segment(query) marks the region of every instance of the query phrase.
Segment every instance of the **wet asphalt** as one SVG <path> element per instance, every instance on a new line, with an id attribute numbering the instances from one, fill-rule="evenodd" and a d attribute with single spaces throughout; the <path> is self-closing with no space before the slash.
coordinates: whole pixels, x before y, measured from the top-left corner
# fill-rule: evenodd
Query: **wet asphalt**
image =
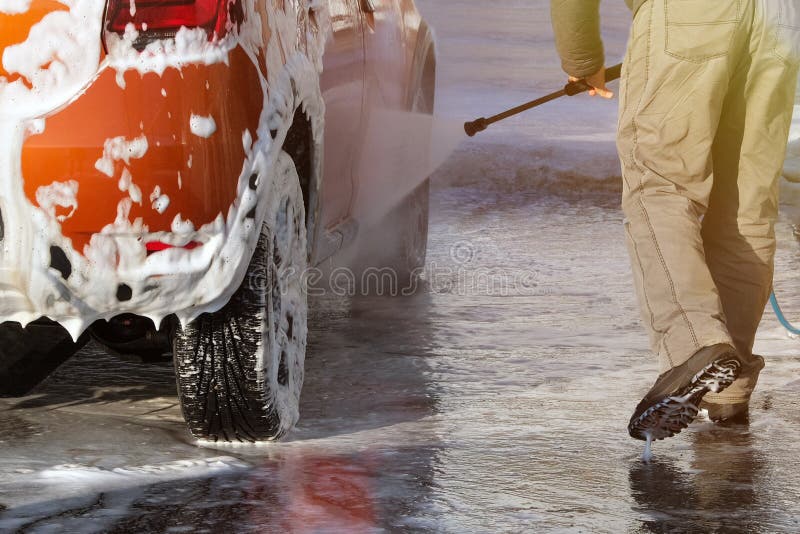
<path id="1" fill-rule="evenodd" d="M 636 309 L 618 205 L 618 170 L 613 151 L 613 107 L 596 108 L 580 99 L 510 121 L 464 144 L 434 176 L 428 264 L 423 287 L 412 297 L 350 297 L 327 293 L 313 298 L 300 425 L 282 443 L 259 446 L 200 446 L 190 438 L 182 422 L 171 361 L 150 364 L 120 359 L 92 342 L 27 398 L 0 400 L 0 532 L 702 532 L 800 532 L 800 475 L 796 467 L 800 445 L 800 341 L 788 336 L 768 309 L 755 348 L 768 360 L 746 425 L 724 427 L 700 421 L 675 438 L 655 445 L 653 462 L 641 462 L 642 444 L 629 439 L 624 428 L 633 408 L 655 378 L 656 368 Z M 440 41 L 439 113 L 467 121 L 549 91 L 563 81 L 548 33 L 547 4 L 504 0 L 489 7 L 465 0 L 418 2 L 435 28 Z M 793 235 L 800 195 L 790 190 L 782 207 L 775 288 L 787 315 L 800 323 L 800 302 L 796 290 L 800 246 Z M 627 16 L 622 2 L 605 2 L 608 57 L 622 54 Z"/>
<path id="2" fill-rule="evenodd" d="M 221 532 L 403 532 L 662 532 L 666 531 L 791 532 L 800 528 L 800 480 L 795 469 L 799 420 L 797 405 L 800 348 L 768 314 L 758 344 L 769 361 L 747 425 L 722 427 L 700 422 L 676 438 L 656 444 L 652 463 L 641 462 L 642 444 L 628 438 L 624 428 L 630 412 L 656 374 L 636 312 L 613 192 L 539 195 L 535 186 L 510 198 L 502 187 L 436 187 L 426 287 L 413 297 L 347 297 L 328 294 L 314 299 L 301 422 L 285 442 L 271 445 L 198 447 L 185 432 L 177 404 L 171 363 L 147 364 L 119 360 L 92 343 L 27 398 L 0 402 L 0 531 L 43 532 Z M 780 224 L 779 291 L 786 295 L 800 258 L 788 221 Z M 800 312 L 800 301 L 784 298 L 787 313 Z"/>

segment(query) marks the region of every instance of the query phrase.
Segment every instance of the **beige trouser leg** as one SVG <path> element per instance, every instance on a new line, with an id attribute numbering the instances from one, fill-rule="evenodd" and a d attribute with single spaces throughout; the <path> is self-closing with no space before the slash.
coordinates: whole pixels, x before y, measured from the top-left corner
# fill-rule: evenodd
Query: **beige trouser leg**
<path id="1" fill-rule="evenodd" d="M 785 153 L 797 75 L 795 59 L 779 41 L 788 37 L 776 30 L 775 17 L 795 17 L 794 0 L 648 0 L 635 16 L 623 75 L 618 143 L 623 175 L 623 208 L 626 218 L 626 232 L 641 309 L 662 372 L 687 361 L 699 349 L 717 343 L 733 343 L 745 355 L 750 355 L 756 330 L 770 292 L 775 245 L 774 224 L 777 214 L 777 182 Z"/>

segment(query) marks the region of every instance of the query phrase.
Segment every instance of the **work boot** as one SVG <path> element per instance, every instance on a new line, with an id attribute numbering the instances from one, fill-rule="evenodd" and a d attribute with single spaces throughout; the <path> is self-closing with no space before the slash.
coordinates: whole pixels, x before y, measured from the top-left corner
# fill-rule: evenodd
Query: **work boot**
<path id="1" fill-rule="evenodd" d="M 710 393 L 704 397 L 699 407 L 702 410 L 706 410 L 710 420 L 715 422 L 738 423 L 746 423 L 749 415 L 749 400 L 756 386 L 760 372 L 766 364 L 762 356 L 753 355 L 748 359 L 743 359 L 741 373 L 735 382 L 722 393 Z"/>
<path id="2" fill-rule="evenodd" d="M 742 368 L 742 363 L 734 348 L 727 344 L 717 344 L 700 350 L 686 362 L 660 375 L 653 386 L 637 407 L 629 423 L 628 430 L 632 438 L 643 440 L 659 440 L 676 435 L 689 425 L 698 414 L 698 405 L 706 394 L 710 392 L 720 393 L 736 380 Z"/>

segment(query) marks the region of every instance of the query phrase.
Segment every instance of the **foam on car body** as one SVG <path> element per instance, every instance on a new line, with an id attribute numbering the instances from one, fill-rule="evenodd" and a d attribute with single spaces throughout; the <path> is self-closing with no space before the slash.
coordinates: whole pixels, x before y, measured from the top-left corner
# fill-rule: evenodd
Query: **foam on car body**
<path id="1" fill-rule="evenodd" d="M 75 339 L 93 321 L 131 312 L 151 319 L 157 325 L 172 312 L 185 324 L 204 312 L 220 309 L 241 282 L 257 240 L 263 215 L 261 190 L 281 169 L 278 162 L 287 131 L 298 106 L 310 118 L 316 142 L 323 131 L 324 109 L 319 84 L 323 52 L 330 30 L 325 1 L 305 3 L 266 2 L 266 17 L 259 16 L 254 0 L 243 1 L 243 22 L 223 39 L 210 41 L 195 30 L 181 28 L 174 38 L 154 41 L 140 51 L 133 47 L 137 29 L 129 28 L 123 36 L 108 35 L 108 55 L 101 61 L 100 39 L 104 2 L 100 0 L 64 0 L 67 10 L 50 13 L 34 26 L 25 42 L 4 49 L 3 69 L 20 76 L 12 81 L 0 76 L 0 200 L 6 236 L 0 255 L 0 270 L 16 273 L 20 283 L 0 284 L 0 319 L 26 323 L 43 315 L 60 322 Z M 115 216 L 79 251 L 61 232 L 61 223 L 82 206 L 69 197 L 78 185 L 56 183 L 37 189 L 36 206 L 24 195 L 20 165 L 21 152 L 25 137 L 44 130 L 48 114 L 78 98 L 102 69 L 115 69 L 117 83 L 124 87 L 126 71 L 161 73 L 193 64 L 227 63 L 230 51 L 239 46 L 258 70 L 263 92 L 263 105 L 256 132 L 242 132 L 245 155 L 237 186 L 237 197 L 228 210 L 209 222 L 188 220 L 175 213 L 170 231 L 152 232 L 140 218 L 131 219 L 131 208 L 142 201 L 135 174 L 122 172 L 117 181 L 120 190 L 129 194 L 117 203 Z M 137 137 L 109 138 L 109 146 L 98 156 L 97 169 L 113 175 L 112 163 L 147 156 L 147 138 Z M 52 246 L 62 251 L 72 270 L 66 281 L 61 270 L 50 268 Z M 144 241 L 159 241 L 174 247 L 148 255 Z M 159 196 L 152 209 L 167 211 L 168 198 Z M 190 241 L 203 244 L 190 250 L 180 248 Z M 252 175 L 260 176 L 256 188 L 250 187 Z"/>

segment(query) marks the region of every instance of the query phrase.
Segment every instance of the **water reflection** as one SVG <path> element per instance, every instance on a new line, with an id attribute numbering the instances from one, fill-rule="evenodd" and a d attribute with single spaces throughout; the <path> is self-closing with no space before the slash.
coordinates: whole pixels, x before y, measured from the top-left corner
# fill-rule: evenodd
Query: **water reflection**
<path id="1" fill-rule="evenodd" d="M 375 481 L 376 472 L 380 469 L 380 461 L 371 453 L 361 455 L 341 456 L 307 456 L 303 454 L 292 455 L 281 464 L 278 470 L 278 477 L 288 490 L 280 495 L 284 501 L 277 509 L 282 511 L 276 515 L 264 507 L 255 509 L 251 515 L 251 524 L 261 526 L 270 530 L 316 532 L 335 526 L 351 532 L 365 531 L 378 524 Z M 252 479 L 248 497 L 264 503 L 263 494 L 271 492 L 275 482 L 268 469 Z"/>
<path id="2" fill-rule="evenodd" d="M 383 451 L 369 451 L 348 455 L 308 455 L 304 453 L 285 458 L 278 464 L 266 465 L 251 476 L 248 482 L 247 501 L 258 505 L 251 507 L 247 527 L 256 527 L 268 532 L 289 531 L 303 533 L 332 532 L 361 532 L 405 530 L 411 529 L 420 512 L 416 507 L 426 499 L 425 488 L 431 486 L 433 473 L 428 462 L 419 462 L 420 454 L 425 454 L 423 449 L 394 450 L 390 455 Z"/>
<path id="3" fill-rule="evenodd" d="M 418 503 L 426 496 L 416 490 L 427 485 L 420 479 L 432 477 L 430 469 L 416 462 L 424 451 L 410 449 L 396 451 L 390 455 L 378 452 L 331 455 L 321 451 L 316 455 L 307 450 L 264 461 L 258 466 L 245 472 L 214 477 L 161 483 L 131 490 L 103 492 L 78 506 L 66 499 L 60 512 L 50 503 L 50 515 L 19 524 L 18 528 L 45 527 L 57 522 L 72 531 L 96 530 L 106 532 L 162 532 L 166 531 L 221 532 L 286 532 L 301 533 L 403 531 L 415 530 Z M 41 506 L 27 508 L 29 513 L 41 512 Z M 26 509 L 13 510 L 18 518 Z"/>
<path id="4" fill-rule="evenodd" d="M 429 295 L 404 298 L 373 298 L 356 301 L 334 297 L 313 302 L 306 382 L 301 405 L 302 420 L 286 442 L 261 446 L 198 448 L 188 439 L 182 422 L 142 415 L 143 408 L 125 410 L 127 418 L 119 418 L 120 404 L 148 405 L 162 397 L 173 376 L 88 351 L 59 370 L 57 377 L 38 392 L 39 403 L 14 406 L 15 415 L 0 412 L 0 422 L 21 431 L 6 435 L 0 472 L 10 476 L 0 486 L 0 530 L 45 531 L 57 528 L 67 531 L 118 532 L 207 531 L 218 532 L 359 532 L 415 530 L 432 496 L 435 457 L 440 448 L 436 427 L 438 395 L 431 381 L 428 361 L 433 340 Z M 122 376 L 127 387 L 144 388 L 144 398 L 114 399 L 99 384 L 119 385 Z M 191 471 L 192 459 L 207 458 L 212 467 L 221 456 L 222 469 Z M 38 467 L 42 462 L 58 475 L 48 479 Z M 86 402 L 88 383 L 94 384 L 90 398 L 102 398 L 102 402 Z M 175 411 L 173 397 L 157 401 Z M 45 428 L 59 439 L 47 439 L 37 428 Z"/>
<path id="5" fill-rule="evenodd" d="M 631 494 L 637 505 L 634 509 L 645 516 L 633 530 L 639 532 L 701 531 L 706 532 L 766 532 L 764 525 L 767 516 L 761 505 L 758 488 L 763 484 L 765 462 L 756 451 L 748 424 L 725 427 L 708 426 L 690 434 L 692 458 L 686 463 L 679 458 L 669 457 L 657 458 L 649 464 L 637 461 L 631 466 L 629 477 Z"/>

